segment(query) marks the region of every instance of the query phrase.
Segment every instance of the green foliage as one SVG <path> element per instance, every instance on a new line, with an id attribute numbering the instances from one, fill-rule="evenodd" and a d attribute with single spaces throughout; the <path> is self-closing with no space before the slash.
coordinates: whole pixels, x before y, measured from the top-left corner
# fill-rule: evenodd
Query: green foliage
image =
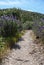
<path id="1" fill-rule="evenodd" d="M 28 29 L 32 29 L 33 22 L 31 21 L 26 21 L 23 25 L 23 29 L 26 29 L 24 30 Z"/>
<path id="2" fill-rule="evenodd" d="M 1 35 L 3 38 L 3 39 L 7 44 L 8 42 L 8 44 L 11 48 L 12 44 L 13 46 L 15 42 L 17 42 L 20 36 L 19 35 L 18 26 L 16 22 L 14 21 L 5 21 L 5 22 L 1 30 Z"/>
<path id="3" fill-rule="evenodd" d="M 7 52 L 7 44 L 1 40 L 0 43 L 0 58 L 3 58 L 4 56 Z M 1 39 L 1 38 L 0 37 L 0 39 Z"/>
<path id="4" fill-rule="evenodd" d="M 12 21 L 5 21 L 5 22 L 1 30 L 1 33 L 2 37 L 14 37 L 18 31 L 18 28 L 16 23 Z"/>
<path id="5" fill-rule="evenodd" d="M 18 31 L 19 28 L 16 22 L 14 21 L 5 21 L 3 27 L 2 25 L 1 31 L 0 44 L 0 58 L 3 58 L 4 54 L 5 55 L 8 48 L 8 47 L 12 48 L 10 47 L 14 46 L 14 44 L 18 41 L 21 36 L 19 30 Z"/>

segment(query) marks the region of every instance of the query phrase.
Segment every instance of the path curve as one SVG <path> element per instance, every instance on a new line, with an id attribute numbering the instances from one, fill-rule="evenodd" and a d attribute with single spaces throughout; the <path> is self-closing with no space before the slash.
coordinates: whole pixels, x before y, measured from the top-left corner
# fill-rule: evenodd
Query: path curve
<path id="1" fill-rule="evenodd" d="M 11 53 L 9 53 L 9 55 L 4 58 L 6 59 L 3 59 L 3 64 L 1 65 L 44 65 L 44 55 L 42 51 L 42 47 L 39 48 L 39 46 L 33 42 L 32 33 L 31 35 L 32 31 L 33 30 L 27 30 L 23 36 L 22 35 L 22 40 L 18 42 L 18 44 L 20 48 L 18 49 L 12 49 Z"/>

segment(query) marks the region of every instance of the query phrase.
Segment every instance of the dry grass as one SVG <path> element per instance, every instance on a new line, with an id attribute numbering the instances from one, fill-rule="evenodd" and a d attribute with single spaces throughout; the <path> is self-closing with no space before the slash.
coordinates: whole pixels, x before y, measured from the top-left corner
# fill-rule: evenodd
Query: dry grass
<path id="1" fill-rule="evenodd" d="M 36 35 L 34 33 L 32 29 L 30 35 L 32 38 L 32 40 L 35 40 L 36 39 Z"/>
<path id="2" fill-rule="evenodd" d="M 4 57 L 9 51 L 10 50 L 8 46 L 6 44 L 2 46 L 1 45 L 0 52 L 0 59 Z"/>

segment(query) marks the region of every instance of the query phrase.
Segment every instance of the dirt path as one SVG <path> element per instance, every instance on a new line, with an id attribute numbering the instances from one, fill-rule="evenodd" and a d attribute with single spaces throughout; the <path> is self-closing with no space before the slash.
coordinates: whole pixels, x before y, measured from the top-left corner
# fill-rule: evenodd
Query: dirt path
<path id="1" fill-rule="evenodd" d="M 4 61 L 3 59 L 3 64 L 1 65 L 44 65 L 44 52 L 43 54 L 44 51 L 42 51 L 43 48 L 38 46 L 38 45 L 33 42 L 32 33 L 31 35 L 32 31 L 33 30 L 30 30 L 26 31 L 27 32 L 23 35 L 25 36 L 22 36 L 22 41 L 21 39 L 18 43 L 18 45 L 16 45 L 16 49 L 12 49 L 11 53 L 9 53 L 9 55 L 5 57 Z"/>

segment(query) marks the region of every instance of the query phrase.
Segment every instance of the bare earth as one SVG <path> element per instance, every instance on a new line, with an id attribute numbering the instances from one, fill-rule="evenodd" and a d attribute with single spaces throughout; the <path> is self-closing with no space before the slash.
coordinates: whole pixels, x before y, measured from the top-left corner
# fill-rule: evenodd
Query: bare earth
<path id="1" fill-rule="evenodd" d="M 32 33 L 33 35 L 32 30 L 27 30 L 24 35 L 23 35 L 21 40 L 16 44 L 19 44 L 15 46 L 18 48 L 13 48 L 12 51 L 8 54 L 9 55 L 4 58 L 6 59 L 3 59 L 3 64 L 1 65 L 44 65 L 44 52 L 43 47 L 39 45 L 34 43 L 34 38 L 32 38 Z"/>

